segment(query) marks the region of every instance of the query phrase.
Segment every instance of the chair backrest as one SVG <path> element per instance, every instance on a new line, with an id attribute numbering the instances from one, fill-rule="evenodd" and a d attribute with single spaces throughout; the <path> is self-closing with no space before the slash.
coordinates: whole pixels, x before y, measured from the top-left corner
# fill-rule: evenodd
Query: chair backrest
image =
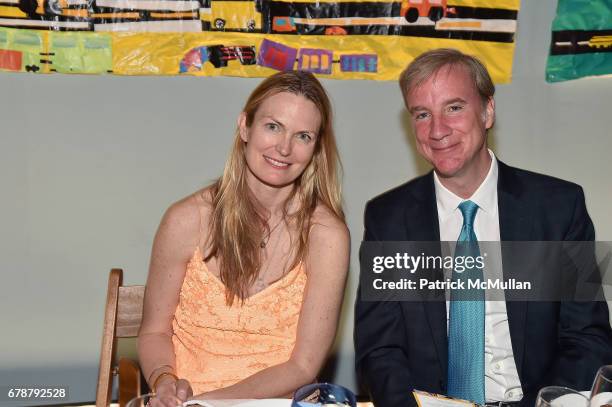
<path id="1" fill-rule="evenodd" d="M 116 349 L 117 338 L 123 338 L 136 337 L 141 324 L 145 286 L 122 286 L 123 269 L 112 269 L 109 276 L 108 286 L 105 310 L 98 380 L 96 395 L 96 407 L 106 407 L 110 405 L 113 379 L 114 375 L 119 374 L 119 403 L 122 407 L 126 401 L 140 394 L 140 373 L 136 363 L 122 359 L 116 368 L 114 364 Z M 129 383 L 127 387 L 121 385 L 122 373 L 125 378 L 124 382 Z"/>

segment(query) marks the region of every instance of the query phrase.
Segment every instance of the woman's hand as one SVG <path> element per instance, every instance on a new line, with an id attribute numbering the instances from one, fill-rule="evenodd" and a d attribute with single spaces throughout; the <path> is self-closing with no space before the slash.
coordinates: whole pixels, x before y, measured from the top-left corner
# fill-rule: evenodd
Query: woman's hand
<path id="1" fill-rule="evenodd" d="M 180 405 L 193 396 L 193 391 L 188 381 L 184 379 L 177 380 L 172 377 L 161 378 L 155 389 L 156 396 L 150 403 L 151 407 L 175 407 Z"/>

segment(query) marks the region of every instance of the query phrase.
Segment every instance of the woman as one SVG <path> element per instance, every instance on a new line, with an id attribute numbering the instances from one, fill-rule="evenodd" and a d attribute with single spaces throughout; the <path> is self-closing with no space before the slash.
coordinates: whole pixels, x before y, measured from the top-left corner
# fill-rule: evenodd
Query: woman
<path id="1" fill-rule="evenodd" d="M 333 131 L 330 101 L 321 85 L 313 75 L 303 72 L 283 72 L 267 78 L 253 91 L 239 117 L 234 145 L 222 175 L 216 183 L 172 205 L 163 217 L 154 242 L 138 345 L 141 367 L 150 387 L 170 406 L 173 395 L 184 401 L 195 393 L 197 398 L 219 399 L 270 398 L 287 396 L 300 386 L 314 381 L 333 342 L 340 311 L 348 266 L 349 237 L 342 210 L 337 171 L 339 164 Z"/>

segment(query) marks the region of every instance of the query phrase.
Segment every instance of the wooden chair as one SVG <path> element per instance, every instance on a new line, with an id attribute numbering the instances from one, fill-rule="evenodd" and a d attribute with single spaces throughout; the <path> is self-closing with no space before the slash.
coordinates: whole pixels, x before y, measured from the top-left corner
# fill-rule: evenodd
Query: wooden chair
<path id="1" fill-rule="evenodd" d="M 106 407 L 110 405 L 113 380 L 113 376 L 118 376 L 118 399 L 120 407 L 124 407 L 130 399 L 141 395 L 141 382 L 140 371 L 137 363 L 130 359 L 122 358 L 115 365 L 117 338 L 132 338 L 137 336 L 141 324 L 145 286 L 122 286 L 123 273 L 122 269 L 112 269 L 109 276 L 102 340 L 96 399 L 96 407 Z"/>

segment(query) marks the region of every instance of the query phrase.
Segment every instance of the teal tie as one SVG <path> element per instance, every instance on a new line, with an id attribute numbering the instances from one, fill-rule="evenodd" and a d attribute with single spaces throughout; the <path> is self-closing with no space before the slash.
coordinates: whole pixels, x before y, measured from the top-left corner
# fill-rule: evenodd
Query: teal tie
<path id="1" fill-rule="evenodd" d="M 482 405 L 485 403 L 484 368 L 484 323 L 485 319 L 484 290 L 476 289 L 467 289 L 467 280 L 483 279 L 483 270 L 477 267 L 467 268 L 460 273 L 456 265 L 452 273 L 452 281 L 463 281 L 465 285 L 465 290 L 451 290 L 451 296 L 449 316 L 448 355 L 448 395 L 454 397 L 472 401 Z M 468 200 L 461 203 L 459 207 L 463 216 L 463 223 L 455 251 L 455 260 L 462 256 L 470 256 L 475 258 L 480 255 L 478 243 L 474 230 L 473 225 L 478 206 L 473 202 Z"/>

